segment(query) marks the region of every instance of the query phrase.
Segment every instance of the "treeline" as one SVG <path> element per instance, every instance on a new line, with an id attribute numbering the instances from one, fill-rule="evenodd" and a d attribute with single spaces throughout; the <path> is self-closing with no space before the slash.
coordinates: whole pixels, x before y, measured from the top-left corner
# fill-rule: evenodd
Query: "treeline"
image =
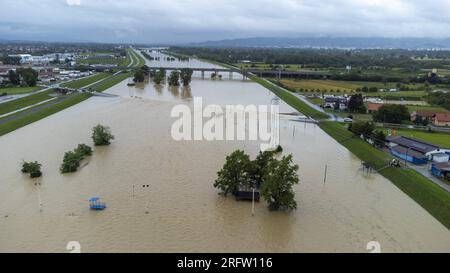
<path id="1" fill-rule="evenodd" d="M 450 110 L 450 93 L 448 92 L 432 92 L 427 96 L 427 100 L 431 105 L 435 105 L 440 106 L 446 109 Z"/>
<path id="2" fill-rule="evenodd" d="M 323 68 L 352 66 L 365 68 L 374 67 L 398 68 L 399 67 L 406 68 L 412 71 L 416 71 L 422 68 L 443 68 L 450 64 L 450 52 L 439 52 L 439 56 L 432 56 L 441 59 L 423 61 L 419 61 L 426 56 L 434 55 L 428 51 L 374 49 L 356 50 L 328 49 L 314 49 L 252 48 L 222 48 L 200 47 L 174 47 L 170 50 L 178 54 L 195 55 L 198 57 L 210 59 L 216 61 L 232 64 L 244 60 L 255 62 L 279 64 L 301 64 L 307 67 L 312 67 Z"/>

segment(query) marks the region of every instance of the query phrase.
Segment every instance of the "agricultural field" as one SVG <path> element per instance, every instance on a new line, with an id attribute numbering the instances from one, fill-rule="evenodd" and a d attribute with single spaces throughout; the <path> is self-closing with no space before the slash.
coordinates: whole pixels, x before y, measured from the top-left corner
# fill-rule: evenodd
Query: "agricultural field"
<path id="1" fill-rule="evenodd" d="M 424 106 L 408 105 L 407 107 L 410 113 L 411 113 L 418 110 L 425 110 L 429 111 L 440 112 L 449 113 L 450 111 L 442 107 L 436 106 Z"/>

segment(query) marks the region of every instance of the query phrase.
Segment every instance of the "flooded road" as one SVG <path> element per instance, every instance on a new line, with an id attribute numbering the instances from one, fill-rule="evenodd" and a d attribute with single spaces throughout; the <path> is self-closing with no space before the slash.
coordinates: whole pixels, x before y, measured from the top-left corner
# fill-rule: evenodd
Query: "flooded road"
<path id="1" fill-rule="evenodd" d="M 175 119 L 170 117 L 171 108 L 180 102 L 191 106 L 193 96 L 202 96 L 205 103 L 229 104 L 268 104 L 274 95 L 255 83 L 247 81 L 202 79 L 195 77 L 189 89 L 183 88 L 156 87 L 151 83 L 142 86 L 128 87 L 126 81 L 106 91 L 120 96 L 113 98 L 94 97 L 61 112 L 0 137 L 0 252 L 14 251 L 25 252 L 67 252 L 66 245 L 68 241 L 80 241 L 82 252 L 365 252 L 368 241 L 379 241 L 383 252 L 450 251 L 450 232 L 412 200 L 384 178 L 376 174 L 366 175 L 359 171 L 361 162 L 315 125 L 281 119 L 280 140 L 286 154 L 291 152 L 299 168 L 300 183 L 295 188 L 298 210 L 290 212 L 269 212 L 264 202 L 256 204 L 255 216 L 251 216 L 251 203 L 235 201 L 218 195 L 212 185 L 228 154 L 237 149 L 243 149 L 253 157 L 258 153 L 260 143 L 255 141 L 173 141 L 169 131 Z M 92 144 L 90 137 L 92 127 L 98 123 L 109 125 L 116 138 L 110 147 L 95 147 L 93 156 L 76 174 L 61 175 L 58 170 L 65 151 L 74 149 L 78 143 Z M 43 164 L 43 177 L 32 181 L 20 172 L 21 160 L 37 160 Z M 109 208 L 101 212 L 90 211 L 87 199 L 99 195 Z M 323 180 L 324 166 L 328 165 L 327 182 Z M 282 104 L 282 110 L 293 110 Z"/>

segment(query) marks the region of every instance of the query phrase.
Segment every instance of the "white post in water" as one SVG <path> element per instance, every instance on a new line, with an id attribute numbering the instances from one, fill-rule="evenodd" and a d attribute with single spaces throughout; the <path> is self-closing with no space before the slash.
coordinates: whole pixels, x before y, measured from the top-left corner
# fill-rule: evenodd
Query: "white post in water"
<path id="1" fill-rule="evenodd" d="M 40 187 L 38 185 L 38 198 L 39 206 L 39 210 L 41 213 L 43 209 L 42 207 L 42 203 L 40 191 Z"/>
<path id="2" fill-rule="evenodd" d="M 254 212 L 255 206 L 254 207 L 255 192 L 255 188 L 253 188 L 252 195 L 252 216 L 254 216 Z"/>

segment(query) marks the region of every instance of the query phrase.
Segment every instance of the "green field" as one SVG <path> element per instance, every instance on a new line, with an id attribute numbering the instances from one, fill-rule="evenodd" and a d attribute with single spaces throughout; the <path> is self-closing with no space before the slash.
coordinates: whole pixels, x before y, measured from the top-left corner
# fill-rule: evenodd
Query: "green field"
<path id="1" fill-rule="evenodd" d="M 136 67 L 143 67 L 141 66 L 145 65 L 145 60 L 138 54 L 133 50 L 131 49 L 129 49 L 130 52 L 133 59 L 134 59 L 133 66 Z"/>
<path id="2" fill-rule="evenodd" d="M 441 188 L 423 176 L 412 169 L 396 168 L 386 168 L 378 172 L 388 179 L 400 189 L 414 200 L 444 225 L 450 229 L 450 193 Z M 392 157 L 388 154 L 375 148 L 366 142 L 355 136 L 339 123 L 329 121 L 320 123 L 320 127 L 328 134 L 362 160 L 373 163 L 377 169 L 386 166 Z"/>
<path id="3" fill-rule="evenodd" d="M 424 110 L 438 112 L 443 112 L 447 113 L 450 112 L 450 111 L 442 107 L 436 106 L 420 106 L 408 105 L 407 107 L 410 113 L 411 113 L 417 110 Z"/>
<path id="4" fill-rule="evenodd" d="M 365 93 L 365 96 L 371 97 L 390 98 L 388 97 L 397 98 L 414 98 L 418 100 L 426 96 L 426 92 L 424 91 L 399 91 L 397 92 L 373 92 Z"/>
<path id="5" fill-rule="evenodd" d="M 76 89 L 81 88 L 98 81 L 107 77 L 111 75 L 110 73 L 100 73 L 95 75 L 80 79 L 68 82 L 61 85 L 61 86 L 65 87 L 72 88 Z"/>
<path id="6" fill-rule="evenodd" d="M 35 86 L 33 87 L 14 87 L 0 88 L 0 94 L 7 93 L 8 95 L 12 95 L 28 93 L 41 89 L 43 87 Z"/>
<path id="7" fill-rule="evenodd" d="M 125 73 L 122 73 L 117 75 L 111 76 L 96 84 L 90 87 L 93 90 L 99 92 L 101 92 L 117 84 L 130 77 L 131 77 L 131 73 L 129 72 Z"/>
<path id="8" fill-rule="evenodd" d="M 328 118 L 328 115 L 317 110 L 312 108 L 304 102 L 296 97 L 292 94 L 280 88 L 265 80 L 255 76 L 250 78 L 261 85 L 270 90 L 288 104 L 306 116 L 316 119 L 323 119 Z"/>
<path id="9" fill-rule="evenodd" d="M 61 102 L 51 105 L 49 107 L 41 109 L 41 110 L 19 118 L 11 121 L 0 124 L 0 136 L 8 133 L 34 122 L 44 118 L 78 103 L 87 99 L 92 95 L 88 93 L 80 93 L 71 96 L 71 97 L 66 99 Z M 51 104 L 52 102 L 47 103 Z"/>
<path id="10" fill-rule="evenodd" d="M 369 87 L 376 87 L 382 89 L 396 88 L 394 83 L 389 83 L 385 86 L 383 83 L 367 82 L 342 81 L 326 80 L 300 80 L 282 79 L 280 82 L 289 89 L 294 91 L 308 93 L 314 93 L 337 94 L 341 93 L 350 94 L 355 93 L 357 89 L 361 89 L 365 86 Z M 409 91 L 387 92 L 369 92 L 363 94 L 366 96 L 373 97 L 394 98 L 392 99 L 405 98 L 409 98 L 420 99 L 426 95 L 426 91 L 420 90 L 422 91 Z M 413 87 L 413 85 L 406 85 L 412 88 L 424 88 L 424 85 L 417 85 Z"/>
<path id="11" fill-rule="evenodd" d="M 31 95 L 18 99 L 3 103 L 0 104 L 0 115 L 1 115 L 26 107 L 30 106 L 48 99 L 53 98 L 49 95 L 54 91 L 51 90 L 47 91 Z"/>

